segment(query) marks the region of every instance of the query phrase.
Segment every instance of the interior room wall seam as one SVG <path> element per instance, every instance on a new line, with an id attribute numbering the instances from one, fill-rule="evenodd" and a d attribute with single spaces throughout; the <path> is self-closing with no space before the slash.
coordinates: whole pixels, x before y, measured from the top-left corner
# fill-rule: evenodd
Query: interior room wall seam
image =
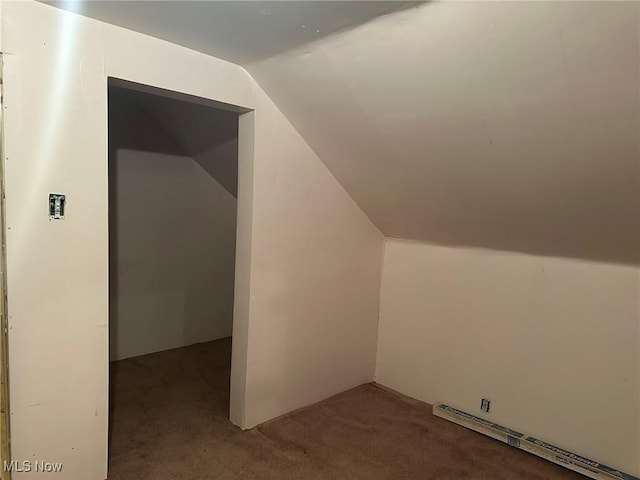
<path id="1" fill-rule="evenodd" d="M 378 375 L 378 361 L 380 345 L 380 326 L 382 311 L 381 312 L 382 304 L 383 281 L 384 275 L 385 258 L 387 249 L 388 236 L 383 239 L 379 270 L 380 272 L 378 296 L 378 312 L 376 328 L 376 341 L 375 364 L 373 381 L 377 383 Z"/>
<path id="2" fill-rule="evenodd" d="M 521 255 L 546 259 L 566 260 L 580 263 L 609 265 L 623 267 L 640 269 L 640 264 L 628 263 L 624 263 L 593 258 L 587 258 L 568 256 L 551 255 L 542 253 L 514 250 L 509 250 L 472 245 L 448 244 L 431 242 L 408 238 L 392 237 L 386 236 L 385 239 L 388 242 L 393 242 L 404 243 L 410 245 L 418 245 L 427 247 L 442 248 L 500 254 L 517 256 Z"/>
<path id="3" fill-rule="evenodd" d="M 280 107 L 277 102 L 272 99 L 258 81 L 248 70 L 241 66 L 240 66 L 247 74 L 260 93 L 269 99 L 278 111 L 289 123 L 306 145 L 314 154 L 319 159 L 321 164 L 324 169 L 341 189 L 344 194 L 350 199 L 353 204 L 362 214 L 366 218 L 370 224 L 378 233 L 381 239 L 384 240 L 385 235 L 366 212 L 346 189 L 339 180 L 327 166 L 320 155 L 318 154 L 308 142 L 295 125 Z"/>

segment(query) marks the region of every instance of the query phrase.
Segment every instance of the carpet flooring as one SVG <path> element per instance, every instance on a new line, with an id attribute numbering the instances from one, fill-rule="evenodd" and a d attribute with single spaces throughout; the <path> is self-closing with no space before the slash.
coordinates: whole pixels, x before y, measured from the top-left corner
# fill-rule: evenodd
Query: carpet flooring
<path id="1" fill-rule="evenodd" d="M 431 415 L 430 406 L 371 384 L 361 386 L 244 432 L 228 422 L 229 380 L 231 346 L 230 338 L 114 362 L 111 367 L 112 383 L 109 480 L 217 480 L 236 479 L 285 480 L 342 479 L 435 480 L 439 479 L 514 480 L 586 480 L 583 476 Z"/>

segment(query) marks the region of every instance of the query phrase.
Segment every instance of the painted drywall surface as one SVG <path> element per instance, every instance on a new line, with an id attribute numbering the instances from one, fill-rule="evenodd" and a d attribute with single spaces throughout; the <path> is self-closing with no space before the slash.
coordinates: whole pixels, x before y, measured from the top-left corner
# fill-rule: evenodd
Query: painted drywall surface
<path id="1" fill-rule="evenodd" d="M 184 152 L 195 160 L 233 196 L 237 196 L 237 168 L 229 168 L 229 163 L 224 158 L 232 158 L 235 167 L 237 153 L 238 115 L 232 112 L 187 102 L 182 102 L 154 95 L 141 95 L 136 92 L 130 92 L 127 96 L 131 102 L 139 106 L 141 110 L 154 120 L 157 125 L 171 136 Z"/>
<path id="2" fill-rule="evenodd" d="M 361 212 L 267 96 L 258 91 L 256 101 L 256 130 L 255 147 L 252 272 L 252 297 L 249 329 L 248 384 L 246 425 L 254 425 L 303 405 L 319 401 L 330 392 L 337 393 L 350 387 L 373 379 L 377 330 L 380 266 L 383 242 L 381 234 Z"/>
<path id="3" fill-rule="evenodd" d="M 449 245 L 459 245 L 633 264 L 640 263 L 640 141 L 640 89 L 640 4 L 636 2 L 427 2 L 422 6 L 380 18 L 372 22 L 247 66 L 248 70 L 293 123 L 303 137 L 386 236 Z"/>
<path id="4" fill-rule="evenodd" d="M 236 223 L 236 198 L 191 157 L 176 154 L 180 146 L 170 144 L 171 132 L 162 129 L 133 103 L 116 99 L 116 94 L 113 90 L 110 97 L 109 130 L 111 180 L 110 207 L 111 214 L 110 279 L 110 360 L 114 360 L 226 337 L 232 334 Z M 237 141 L 231 143 L 236 149 L 226 148 L 227 142 L 219 144 L 220 156 L 211 148 L 205 160 L 225 171 L 237 170 Z M 214 132 L 226 126 L 210 122 L 209 127 Z M 225 122 L 238 123 L 232 114 Z"/>
<path id="5" fill-rule="evenodd" d="M 5 52 L 7 238 L 9 298 L 12 452 L 15 459 L 39 459 L 65 462 L 62 474 L 22 473 L 15 478 L 104 479 L 107 465 L 108 352 L 107 77 L 112 76 L 245 107 L 256 111 L 241 117 L 241 132 L 254 122 L 254 145 L 239 144 L 239 170 L 247 175 L 239 181 L 234 336 L 237 329 L 248 342 L 246 366 L 239 362 L 232 368 L 232 412 L 236 421 L 246 427 L 373 377 L 378 296 L 369 293 L 378 284 L 377 267 L 383 238 L 246 72 L 238 66 L 146 36 L 76 16 L 36 2 L 3 2 L 3 45 Z M 49 221 L 46 213 L 48 192 L 68 194 L 67 217 L 62 221 Z"/>
<path id="6" fill-rule="evenodd" d="M 4 92 L 5 108 L 5 163 L 7 254 L 9 313 L 9 335 L 11 445 L 13 459 L 64 462 L 61 474 L 33 473 L 14 474 L 15 478 L 104 479 L 106 470 L 105 455 L 107 444 L 108 316 L 107 197 L 106 81 L 100 81 L 103 73 L 101 50 L 101 31 L 83 22 L 69 22 L 67 17 L 49 17 L 47 7 L 3 1 Z M 48 221 L 47 202 L 49 193 L 67 194 L 67 214 L 64 220 Z"/>
<path id="7" fill-rule="evenodd" d="M 444 402 L 635 475 L 640 474 L 640 396 L 640 272 L 636 267 L 482 250 L 440 247 L 389 239 L 385 246 L 376 378 L 379 383 L 429 403 Z M 492 399 L 492 411 L 488 416 L 479 410 L 481 397 Z"/>
<path id="8" fill-rule="evenodd" d="M 232 333 L 235 250 L 235 228 L 236 200 L 190 157 L 122 150 L 117 155 L 117 260 L 115 289 L 114 324 L 110 324 L 111 338 L 111 360 L 119 359 L 226 337 Z"/>
<path id="9" fill-rule="evenodd" d="M 117 211 L 116 265 L 112 271 L 115 294 L 110 326 L 111 338 L 111 361 L 230 336 L 232 332 L 235 252 L 236 199 L 189 157 L 120 149 L 116 159 Z"/>

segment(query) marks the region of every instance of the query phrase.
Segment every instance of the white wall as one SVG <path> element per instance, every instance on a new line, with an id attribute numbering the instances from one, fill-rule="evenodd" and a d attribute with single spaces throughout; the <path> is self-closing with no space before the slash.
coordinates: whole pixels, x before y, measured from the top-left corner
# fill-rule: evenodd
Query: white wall
<path id="1" fill-rule="evenodd" d="M 39 459 L 64 462 L 63 473 L 45 478 L 93 480 L 106 477 L 108 386 L 107 76 L 111 76 L 256 110 L 240 117 L 238 216 L 231 417 L 245 428 L 373 378 L 382 236 L 348 196 L 281 113 L 242 68 L 160 40 L 73 15 L 36 2 L 3 2 L 2 40 L 5 53 L 6 151 L 5 165 L 9 302 L 12 457 L 16 460 Z M 49 222 L 46 212 L 48 192 L 68 194 L 67 219 Z M 40 478 L 34 473 L 15 475 L 17 479 Z"/>
<path id="2" fill-rule="evenodd" d="M 115 360 L 226 337 L 232 334 L 236 223 L 236 199 L 210 174 L 193 159 L 180 153 L 180 145 L 150 117 L 145 115 L 134 103 L 116 100 L 117 90 L 111 92 L 109 118 L 111 186 L 110 203 L 111 240 L 110 253 L 110 360 Z M 237 141 L 220 143 L 217 150 L 222 154 L 210 155 L 206 159 L 226 170 L 237 169 Z M 209 128 L 214 131 L 226 126 L 209 123 Z M 233 115 L 225 121 L 237 122 Z M 230 142 L 236 149 L 224 148 Z"/>
<path id="3" fill-rule="evenodd" d="M 429 403 L 443 402 L 480 416 L 487 415 L 479 410 L 481 397 L 492 399 L 491 420 L 636 475 L 640 474 L 640 382 L 640 324 L 639 311 L 640 279 L 638 267 L 483 250 L 440 247 L 387 239 L 384 258 L 376 381 L 386 386 Z"/>
<path id="4" fill-rule="evenodd" d="M 252 426 L 301 406 L 318 401 L 333 393 L 373 380 L 376 347 L 383 237 L 345 192 L 291 125 L 265 94 L 258 94 L 256 108 L 256 127 L 254 181 L 251 307 L 249 326 L 249 345 L 245 423 Z"/>
<path id="5" fill-rule="evenodd" d="M 189 157 L 121 149 L 116 158 L 117 210 L 116 268 L 111 273 L 116 277 L 112 287 L 115 295 L 111 320 L 111 360 L 115 360 L 229 336 L 232 332 L 235 251 L 236 199 Z"/>

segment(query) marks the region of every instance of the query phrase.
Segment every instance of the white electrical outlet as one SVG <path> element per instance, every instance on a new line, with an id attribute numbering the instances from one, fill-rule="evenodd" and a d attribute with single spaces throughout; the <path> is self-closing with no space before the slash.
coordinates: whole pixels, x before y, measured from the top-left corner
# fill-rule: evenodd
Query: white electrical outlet
<path id="1" fill-rule="evenodd" d="M 489 414 L 491 402 L 490 400 L 486 398 L 482 398 L 481 401 L 481 405 L 480 409 L 485 412 Z"/>

